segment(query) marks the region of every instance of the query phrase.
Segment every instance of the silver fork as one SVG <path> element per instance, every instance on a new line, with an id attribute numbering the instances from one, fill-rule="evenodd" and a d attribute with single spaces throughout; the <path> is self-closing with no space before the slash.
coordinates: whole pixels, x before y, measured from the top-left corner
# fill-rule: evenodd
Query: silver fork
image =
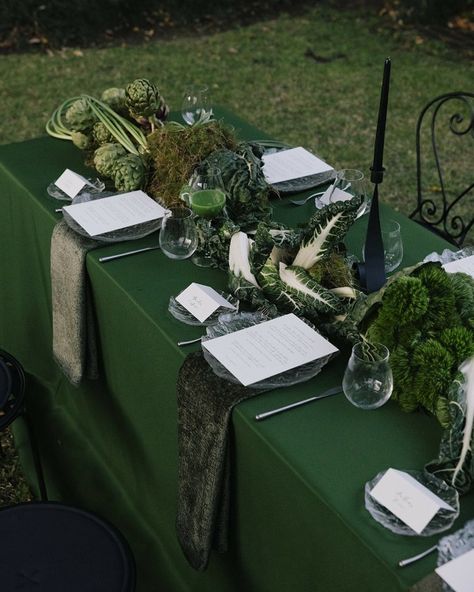
<path id="1" fill-rule="evenodd" d="M 304 205 L 307 201 L 311 199 L 324 194 L 325 192 L 326 191 L 322 191 L 320 192 L 314 193 L 305 198 L 301 200 L 290 200 L 290 204 L 291 203 L 298 206 Z"/>

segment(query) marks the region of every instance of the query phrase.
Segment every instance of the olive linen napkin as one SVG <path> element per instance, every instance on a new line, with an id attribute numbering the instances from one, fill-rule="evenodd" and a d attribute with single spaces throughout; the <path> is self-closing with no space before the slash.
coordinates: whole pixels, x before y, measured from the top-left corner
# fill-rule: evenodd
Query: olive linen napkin
<path id="1" fill-rule="evenodd" d="M 190 565 L 198 571 L 206 570 L 211 549 L 223 552 L 227 551 L 230 502 L 230 444 L 229 433 L 232 410 L 236 404 L 259 393 L 259 391 L 231 383 L 216 376 L 200 352 L 188 355 L 180 369 L 177 385 L 178 427 L 178 491 L 176 528 L 179 543 Z"/>
<path id="2" fill-rule="evenodd" d="M 51 273 L 53 340 L 53 356 L 65 375 L 73 385 L 78 386 L 83 378 L 98 378 L 97 349 L 90 290 L 85 262 L 88 251 L 101 245 L 97 241 L 83 237 L 76 233 L 62 220 L 54 228 L 51 241 Z"/>

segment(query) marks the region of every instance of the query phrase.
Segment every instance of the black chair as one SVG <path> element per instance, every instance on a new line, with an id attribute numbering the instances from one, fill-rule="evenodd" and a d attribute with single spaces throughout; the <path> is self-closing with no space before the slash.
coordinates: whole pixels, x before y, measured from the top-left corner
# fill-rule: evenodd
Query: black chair
<path id="1" fill-rule="evenodd" d="M 474 98 L 474 94 L 469 92 L 454 92 L 441 95 L 432 100 L 423 108 L 418 119 L 416 129 L 417 201 L 417 207 L 409 216 L 446 239 L 456 246 L 461 247 L 474 223 Z M 429 146 L 429 150 L 423 149 Z"/>
<path id="2" fill-rule="evenodd" d="M 7 352 L 0 350 L 0 432 L 21 415 L 26 420 L 42 501 L 22 503 L 0 509 L 0 539 L 3 543 L 0 557 L 1 589 L 6 591 L 23 590 L 37 590 L 53 592 L 133 592 L 135 588 L 135 566 L 133 557 L 126 541 L 119 531 L 109 523 L 90 512 L 57 502 L 48 501 L 40 458 L 32 424 L 25 409 L 24 395 L 25 389 L 25 375 L 19 362 Z"/>

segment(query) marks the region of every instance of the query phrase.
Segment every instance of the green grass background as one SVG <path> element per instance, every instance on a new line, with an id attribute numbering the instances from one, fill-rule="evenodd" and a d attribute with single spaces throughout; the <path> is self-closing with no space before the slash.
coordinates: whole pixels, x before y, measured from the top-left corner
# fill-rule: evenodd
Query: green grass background
<path id="1" fill-rule="evenodd" d="M 80 93 L 98 94 L 109 86 L 121 86 L 137 77 L 148 77 L 158 85 L 172 109 L 180 109 L 180 94 L 187 83 L 198 82 L 210 85 L 212 102 L 227 106 L 277 139 L 315 151 L 337 168 L 359 168 L 367 172 L 371 162 L 384 57 L 392 57 L 392 76 L 384 162 L 387 170 L 380 197 L 407 214 L 415 204 L 415 122 L 420 109 L 432 97 L 454 90 L 473 90 L 474 68 L 468 57 L 446 47 L 442 43 L 417 37 L 415 32 L 395 32 L 383 26 L 380 18 L 360 10 L 340 10 L 322 5 L 297 16 L 282 15 L 274 19 L 205 36 L 181 36 L 173 40 L 151 40 L 140 45 L 78 50 L 71 48 L 45 54 L 8 55 L 0 58 L 0 143 L 10 143 L 44 134 L 44 124 L 52 111 L 62 100 Z M 472 178 L 472 155 L 456 148 L 454 155 L 457 168 L 467 167 Z M 309 49 L 322 59 L 317 61 L 305 55 Z"/>

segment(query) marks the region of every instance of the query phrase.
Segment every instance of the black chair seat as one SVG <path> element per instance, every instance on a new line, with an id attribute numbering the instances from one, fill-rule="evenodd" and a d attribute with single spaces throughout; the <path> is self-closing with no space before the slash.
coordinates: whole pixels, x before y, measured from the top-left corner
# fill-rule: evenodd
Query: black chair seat
<path id="1" fill-rule="evenodd" d="M 21 504 L 0 509 L 0 539 L 2 543 L 0 557 L 1 590 L 30 592 L 133 592 L 135 585 L 135 571 L 133 559 L 126 542 L 116 529 L 94 515 L 76 508 L 54 502 Z"/>

